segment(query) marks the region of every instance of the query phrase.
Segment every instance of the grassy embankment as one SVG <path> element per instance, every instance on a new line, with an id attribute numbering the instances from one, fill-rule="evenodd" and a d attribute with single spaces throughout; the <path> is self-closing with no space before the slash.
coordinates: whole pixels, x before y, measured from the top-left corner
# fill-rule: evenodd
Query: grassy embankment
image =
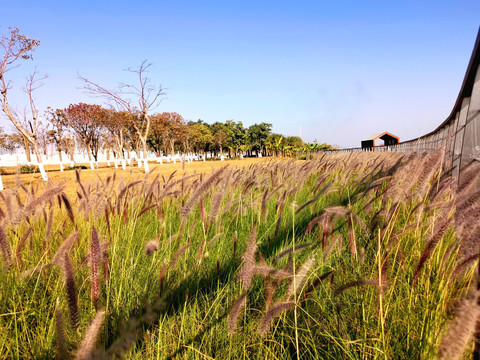
<path id="1" fill-rule="evenodd" d="M 443 179 L 438 171 L 442 153 L 418 159 L 407 159 L 395 154 L 360 154 L 352 156 L 331 156 L 308 161 L 258 161 L 246 167 L 218 167 L 209 176 L 198 172 L 170 177 L 156 171 L 147 178 L 121 177 L 122 172 L 86 179 L 87 170 L 77 173 L 74 192 L 63 182 L 54 182 L 36 192 L 36 185 L 21 186 L 2 192 L 0 240 L 2 272 L 0 284 L 0 355 L 15 358 L 87 358 L 93 356 L 137 358 L 372 358 L 425 359 L 435 357 L 440 346 L 443 355 L 455 351 L 453 338 L 440 345 L 455 303 L 467 296 L 477 258 L 469 247 L 478 230 L 471 226 L 475 199 L 469 194 L 473 177 L 460 186 L 457 197 L 448 179 Z M 461 302 L 469 311 L 478 312 L 474 299 Z M 470 329 L 462 319 L 462 328 L 449 337 Z"/>

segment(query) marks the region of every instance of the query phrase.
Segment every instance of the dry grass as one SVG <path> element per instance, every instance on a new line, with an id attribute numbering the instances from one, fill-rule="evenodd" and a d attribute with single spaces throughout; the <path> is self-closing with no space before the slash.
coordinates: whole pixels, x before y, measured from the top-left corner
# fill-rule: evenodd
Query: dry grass
<path id="1" fill-rule="evenodd" d="M 203 173 L 208 174 L 217 169 L 228 164 L 228 165 L 241 168 L 266 160 L 261 158 L 246 158 L 241 160 L 211 161 L 204 161 L 186 162 L 183 170 L 181 162 L 166 164 L 158 164 L 155 162 L 149 162 L 152 179 L 156 174 L 167 176 L 176 171 L 176 174 L 187 175 L 195 173 Z M 107 168 L 106 163 L 100 163 L 100 168 L 95 170 L 85 169 L 81 171 L 82 182 L 96 181 L 99 178 L 104 179 L 115 171 L 128 182 L 139 177 L 143 177 L 144 169 L 136 166 L 128 166 L 126 170 L 118 169 L 114 169 L 113 165 Z M 66 193 L 70 196 L 75 196 L 75 188 L 73 185 L 75 182 L 75 171 L 65 171 L 63 172 L 57 171 L 59 166 L 49 165 L 45 167 L 47 171 L 49 179 L 54 182 L 66 182 L 67 186 Z M 5 189 L 17 187 L 17 178 L 24 186 L 34 185 L 39 182 L 43 183 L 40 172 L 33 174 L 24 174 L 2 175 L 2 178 Z M 15 173 L 15 167 L 4 167 L 10 173 Z"/>

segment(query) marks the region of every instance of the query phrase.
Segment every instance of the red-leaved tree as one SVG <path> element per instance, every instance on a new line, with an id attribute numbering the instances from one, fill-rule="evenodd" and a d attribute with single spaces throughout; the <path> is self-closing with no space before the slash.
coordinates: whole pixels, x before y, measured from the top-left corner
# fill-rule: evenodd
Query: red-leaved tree
<path id="1" fill-rule="evenodd" d="M 76 133 L 77 137 L 85 147 L 92 168 L 93 157 L 97 162 L 98 158 L 98 154 L 102 132 L 104 128 L 104 123 L 108 115 L 108 111 L 100 106 L 82 103 L 77 104 L 72 104 L 64 110 L 65 114 L 65 120 L 70 128 Z"/>

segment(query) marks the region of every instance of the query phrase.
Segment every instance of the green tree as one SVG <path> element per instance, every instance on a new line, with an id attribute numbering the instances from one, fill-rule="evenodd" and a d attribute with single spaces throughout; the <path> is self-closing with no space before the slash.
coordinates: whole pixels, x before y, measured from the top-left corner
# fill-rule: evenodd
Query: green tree
<path id="1" fill-rule="evenodd" d="M 190 145 L 195 153 L 203 153 L 204 157 L 208 146 L 210 144 L 213 142 L 213 136 L 211 131 L 208 125 L 204 123 L 201 119 L 196 122 L 190 121 L 187 125 L 187 129 L 189 136 Z"/>
<path id="2" fill-rule="evenodd" d="M 268 137 L 266 141 L 266 147 L 272 151 L 272 155 L 275 154 L 277 157 L 283 142 L 283 136 L 279 134 L 271 133 Z"/>
<path id="3" fill-rule="evenodd" d="M 235 157 L 240 146 L 246 143 L 247 139 L 246 135 L 246 131 L 241 121 L 237 122 L 233 120 L 227 120 L 225 125 L 228 130 L 228 139 L 226 145 L 229 149 L 229 156 L 231 156 L 230 151 L 233 149 Z"/>
<path id="4" fill-rule="evenodd" d="M 272 124 L 261 122 L 263 123 L 251 125 L 248 129 L 248 142 L 251 148 L 251 149 L 255 151 L 258 157 L 259 150 L 263 155 L 267 155 L 266 154 L 267 141 L 271 132 Z"/>
<path id="5" fill-rule="evenodd" d="M 220 154 L 224 153 L 223 152 L 223 147 L 228 145 L 227 144 L 227 143 L 230 138 L 230 130 L 225 124 L 218 122 L 217 122 L 212 125 L 211 130 L 213 136 L 213 140 L 214 150 L 218 149 Z"/>

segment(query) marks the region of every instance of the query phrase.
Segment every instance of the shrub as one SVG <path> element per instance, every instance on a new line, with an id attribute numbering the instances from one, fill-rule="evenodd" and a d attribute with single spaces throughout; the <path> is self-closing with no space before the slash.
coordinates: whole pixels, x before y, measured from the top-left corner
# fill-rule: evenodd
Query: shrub
<path id="1" fill-rule="evenodd" d="M 83 169 L 87 169 L 87 167 L 83 165 L 75 165 L 73 166 L 64 168 L 66 169 L 64 170 L 68 170 Z"/>
<path id="2" fill-rule="evenodd" d="M 8 175 L 12 174 L 12 171 L 7 168 L 3 167 L 4 168 L 0 168 L 0 175 Z"/>
<path id="3" fill-rule="evenodd" d="M 40 172 L 38 168 L 34 165 L 22 165 L 20 168 L 20 172 L 21 174 L 36 173 Z"/>

